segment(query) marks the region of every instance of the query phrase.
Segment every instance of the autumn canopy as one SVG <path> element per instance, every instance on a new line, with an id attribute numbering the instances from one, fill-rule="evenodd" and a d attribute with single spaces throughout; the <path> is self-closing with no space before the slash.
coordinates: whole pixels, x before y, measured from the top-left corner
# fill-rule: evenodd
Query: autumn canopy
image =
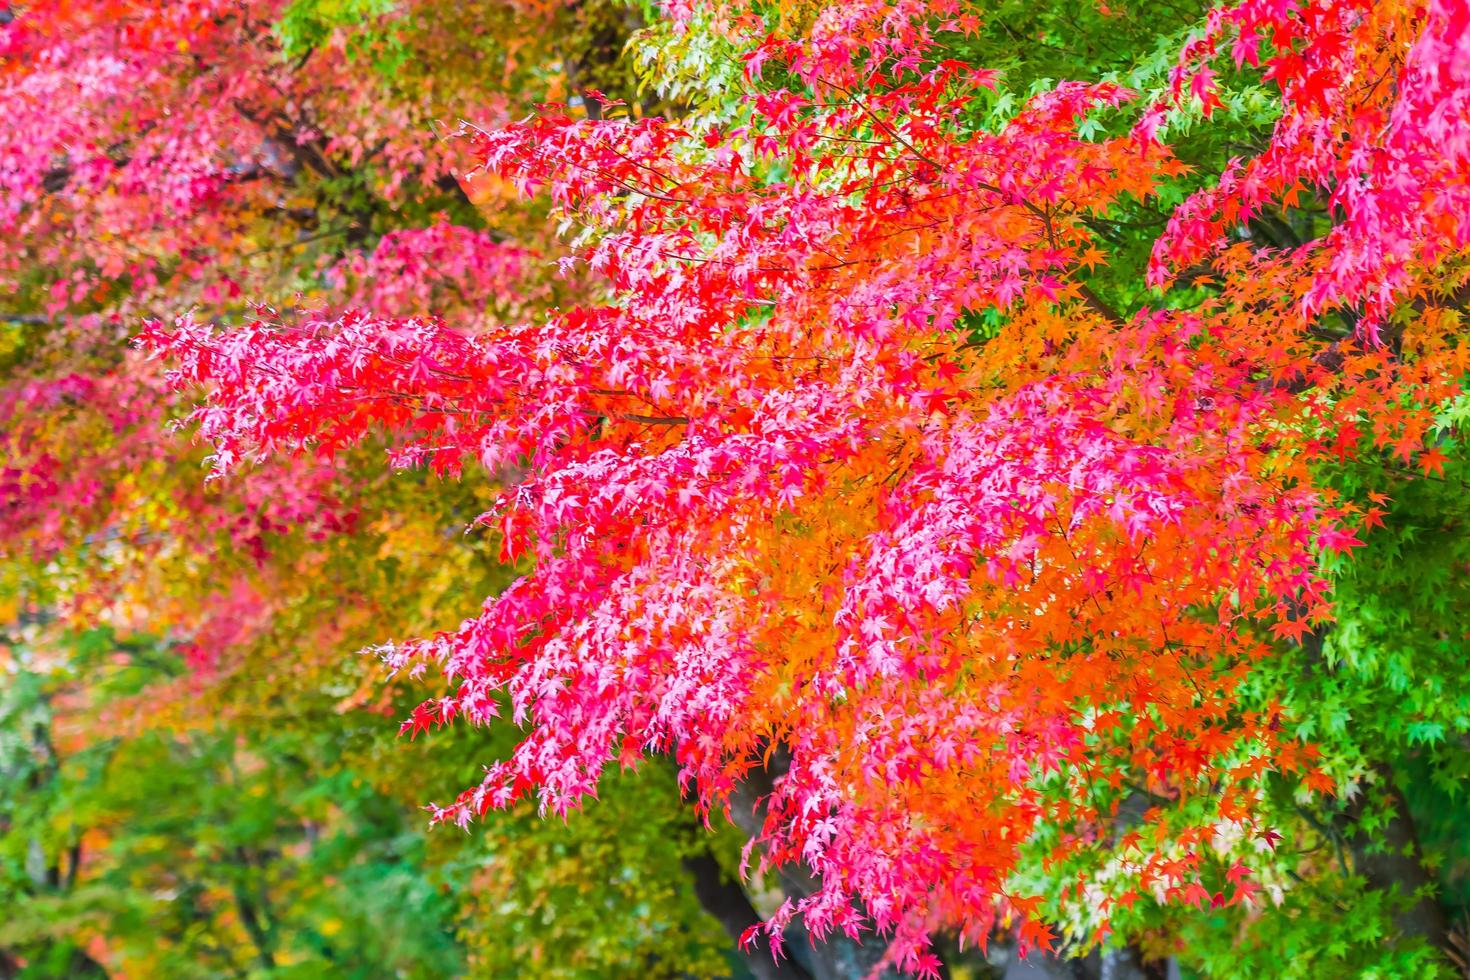
<path id="1" fill-rule="evenodd" d="M 417 0 L 22 0 L 1 6 L 0 308 L 0 661 L 15 689 L 0 700 L 0 900 L 32 909 L 0 934 L 0 977 L 98 974 L 243 975 L 545 975 L 985 976 L 1006 949 L 1055 967 L 1201 976 L 1446 976 L 1470 967 L 1470 827 L 1462 781 L 1470 772 L 1470 467 L 1464 326 L 1470 292 L 1470 3 L 1460 0 L 1246 0 L 1230 4 L 892 0 L 831 3 L 421 2 Z M 182 745 L 200 776 L 256 796 L 249 841 L 188 840 L 210 817 L 190 803 L 171 845 L 240 866 L 192 885 L 139 851 L 136 807 Z M 417 856 L 385 859 L 414 891 L 375 927 L 331 891 L 361 859 L 320 866 L 322 826 L 353 847 L 390 834 Z M 331 939 L 335 926 L 443 937 L 431 951 Z M 197 885 L 195 922 L 159 947 L 137 931 L 177 905 Z M 415 825 L 416 805 L 471 836 Z"/>

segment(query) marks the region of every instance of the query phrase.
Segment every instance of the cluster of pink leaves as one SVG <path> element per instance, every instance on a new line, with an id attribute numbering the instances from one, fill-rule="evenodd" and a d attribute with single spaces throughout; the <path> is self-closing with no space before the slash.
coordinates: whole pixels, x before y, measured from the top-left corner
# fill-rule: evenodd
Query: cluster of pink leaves
<path id="1" fill-rule="evenodd" d="M 1301 5 L 1274 0 L 1248 0 L 1211 11 L 1206 32 L 1186 47 L 1173 78 L 1174 100 L 1184 100 L 1186 91 L 1209 107 L 1219 104 L 1210 63 L 1227 41 L 1235 66 L 1258 66 L 1281 89 L 1283 110 L 1266 151 L 1246 161 L 1235 160 L 1216 185 L 1203 190 L 1178 209 L 1156 245 L 1150 280 L 1161 285 L 1171 271 L 1197 262 L 1223 241 L 1225 230 L 1298 191 L 1323 193 L 1335 220 L 1328 232 L 1302 249 L 1301 260 L 1320 262 L 1303 303 L 1308 314 L 1336 306 L 1361 306 L 1372 326 L 1439 260 L 1470 247 L 1470 4 L 1463 0 L 1433 0 L 1426 4 L 1381 4 L 1366 0 L 1312 0 Z M 1368 96 L 1381 86 L 1395 86 L 1398 97 L 1376 103 Z"/>
<path id="2" fill-rule="evenodd" d="M 8 459 L 0 473 L 0 546 L 9 554 L 43 564 L 80 545 L 94 556 L 120 537 L 136 548 L 161 546 L 207 554 L 224 545 L 263 562 L 271 537 L 299 530 L 319 540 L 352 527 L 354 508 L 340 499 L 341 470 L 309 460 L 286 460 L 234 476 L 225 487 L 206 488 L 185 478 L 177 482 L 173 517 L 160 509 L 140 516 L 134 509 L 139 474 L 164 471 L 177 460 L 178 446 L 160 437 L 171 409 L 159 376 L 140 368 L 97 374 L 74 373 L 13 384 L 0 391 L 0 429 Z M 89 465 L 80 465 L 64 452 L 81 442 L 93 447 Z"/>
<path id="3" fill-rule="evenodd" d="M 33 0 L 0 28 L 0 100 L 8 111 L 0 158 L 0 283 L 39 311 L 0 309 L 0 316 L 39 326 L 25 342 L 35 354 L 0 389 L 0 426 L 6 450 L 0 549 L 43 565 L 69 550 L 96 558 L 106 545 L 125 544 L 141 552 L 234 549 L 263 562 L 273 537 L 298 530 L 314 538 L 347 530 L 355 512 L 344 468 L 281 460 L 206 492 L 182 473 L 177 485 L 138 474 L 178 472 L 179 446 L 161 422 L 175 412 L 154 366 L 124 352 L 139 317 L 201 304 L 206 315 L 232 316 L 242 297 L 277 298 L 301 287 L 289 247 L 341 230 L 312 228 L 313 215 L 293 206 L 299 181 L 336 179 L 354 168 L 374 168 L 388 199 L 419 182 L 432 187 L 467 164 L 464 146 L 429 138 L 430 91 L 382 99 L 381 80 L 331 40 L 294 62 L 284 57 L 272 33 L 284 0 L 207 0 L 81 4 Z M 444 297 L 444 309 L 482 309 L 522 271 L 523 252 L 495 244 L 483 233 L 439 221 L 429 228 L 388 235 L 370 254 L 345 258 L 324 283 L 352 302 L 407 310 L 406 290 L 422 302 Z M 501 104 L 475 102 L 455 107 L 491 120 L 504 115 Z"/>
<path id="4" fill-rule="evenodd" d="M 177 4 L 148 16 L 99 8 L 94 16 L 47 16 L 46 9 L 29 9 L 4 28 L 16 67 L 0 76 L 0 93 L 11 113 L 0 169 L 5 204 L 0 221 L 6 236 L 32 243 L 31 248 L 8 251 L 4 273 L 16 276 L 41 263 L 76 273 L 56 280 L 53 310 L 84 301 L 98 277 L 127 277 L 142 291 L 159 275 L 155 256 L 188 255 L 194 240 L 209 231 L 196 226 L 199 217 L 216 213 L 221 198 L 254 194 L 261 172 L 283 166 L 290 152 L 266 126 L 247 123 L 241 109 L 277 101 L 261 44 L 250 35 L 268 33 L 268 20 L 255 20 L 241 3 L 219 0 L 208 4 Z M 72 200 L 62 221 L 47 199 L 62 187 Z M 199 64 L 213 62 L 240 66 L 234 71 L 198 71 Z M 96 270 L 92 271 L 76 252 L 88 248 Z M 253 11 L 269 18 L 272 9 Z"/>
<path id="5" fill-rule="evenodd" d="M 9 63 L 0 75 L 0 100 L 8 106 L 8 131 L 0 151 L 0 232 L 26 245 L 6 252 L 0 275 L 13 281 L 43 265 L 59 270 L 52 288 L 53 313 L 86 303 L 99 284 L 122 280 L 121 296 L 136 310 L 226 281 L 228 293 L 267 291 L 272 283 L 250 281 L 251 262 L 216 268 L 229 239 L 264 214 L 288 222 L 290 183 L 305 168 L 329 178 L 370 164 L 380 172 L 385 196 L 400 194 L 405 184 L 463 170 L 462 147 L 425 137 L 436 111 L 427 95 L 378 99 L 380 79 L 362 66 L 353 66 L 339 44 L 325 44 L 294 65 L 282 56 L 272 33 L 283 0 L 201 0 L 167 5 L 128 2 L 85 8 L 36 2 L 0 30 Z M 503 115 L 502 105 L 464 104 L 456 110 L 494 119 Z"/>
<path id="6" fill-rule="evenodd" d="M 221 652 L 243 646 L 269 623 L 270 604 L 249 582 L 239 580 L 211 594 L 201 608 L 206 614 L 198 626 L 178 649 L 190 669 L 185 681 L 196 686 L 208 681 L 213 673 L 222 666 Z"/>
<path id="7" fill-rule="evenodd" d="M 343 305 L 373 310 L 386 315 L 408 316 L 416 313 L 453 311 L 470 317 L 504 301 L 528 282 L 527 267 L 534 257 L 524 248 L 498 240 L 494 235 L 440 220 L 424 228 L 405 229 L 384 234 L 370 254 L 356 254 L 335 265 L 329 276 Z"/>

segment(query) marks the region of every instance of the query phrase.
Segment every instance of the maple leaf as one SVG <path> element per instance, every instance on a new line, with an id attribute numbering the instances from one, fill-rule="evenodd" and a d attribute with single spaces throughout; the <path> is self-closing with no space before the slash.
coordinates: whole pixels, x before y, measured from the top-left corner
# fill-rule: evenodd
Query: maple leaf
<path id="1" fill-rule="evenodd" d="M 1240 885 L 1253 873 L 1250 868 L 1239 862 L 1237 862 L 1227 869 L 1225 877 L 1228 883 Z"/>
<path id="2" fill-rule="evenodd" d="M 1433 447 L 1419 454 L 1418 461 L 1418 466 L 1425 475 L 1432 475 L 1443 476 L 1444 470 L 1444 465 L 1448 458 L 1438 447 Z"/>

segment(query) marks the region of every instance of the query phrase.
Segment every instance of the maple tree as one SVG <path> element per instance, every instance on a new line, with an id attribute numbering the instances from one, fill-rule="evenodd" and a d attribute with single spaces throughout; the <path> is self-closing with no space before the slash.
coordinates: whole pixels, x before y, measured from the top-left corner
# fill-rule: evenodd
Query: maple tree
<path id="1" fill-rule="evenodd" d="M 358 525 L 384 487 L 373 458 L 449 479 L 414 481 L 402 507 L 496 486 L 476 524 L 519 576 L 455 630 L 380 648 L 388 666 L 415 679 L 442 670 L 446 688 L 410 712 L 405 732 L 510 716 L 525 735 L 436 818 L 463 824 L 528 800 L 559 816 L 582 807 L 615 770 L 671 756 L 683 791 L 704 818 L 725 814 L 749 836 L 742 869 L 781 891 L 743 938 L 766 962 L 800 931 L 826 949 L 864 939 L 862 964 L 930 974 L 942 966 L 933 940 L 979 946 L 1012 929 L 1024 949 L 1125 940 L 1217 975 L 1295 941 L 1313 950 L 1288 968 L 1429 974 L 1457 954 L 1426 843 L 1454 850 L 1455 820 L 1416 832 L 1411 805 L 1452 799 L 1469 721 L 1453 685 L 1464 656 L 1461 550 L 1422 537 L 1457 520 L 1470 78 L 1470 11 L 1463 2 L 1247 2 L 1160 15 L 1148 5 L 1040 6 L 868 0 L 839 6 L 668 4 L 630 54 L 660 102 L 629 106 L 598 91 L 512 122 L 508 96 L 456 85 L 483 51 L 404 4 L 124 5 L 92 16 L 35 3 L 5 29 L 18 103 L 30 108 L 5 165 L 9 230 L 34 245 L 5 269 L 36 325 L 62 316 L 108 360 L 99 377 L 56 370 L 72 356 L 18 333 L 35 377 L 7 389 L 7 540 L 26 544 L 25 581 L 70 554 L 90 571 L 109 560 L 68 550 L 89 534 L 168 524 L 115 572 L 201 583 L 176 609 L 228 629 L 238 610 L 191 561 L 217 547 L 277 566 L 283 595 L 339 541 L 377 542 Z M 167 362 L 221 481 L 199 489 L 155 424 L 173 411 L 150 362 L 116 347 L 142 314 L 201 306 L 147 325 L 140 346 Z M 1363 896 L 1351 942 L 1298 921 L 1346 887 Z M 62 117 L 41 107 L 77 63 L 114 85 Z M 388 610 L 390 587 L 348 634 L 426 636 L 434 627 Z M 84 470 L 53 449 L 109 429 L 121 437 Z M 116 88 L 119 31 L 152 67 L 136 90 Z M 425 140 L 447 92 L 469 125 L 457 140 Z M 507 90 L 538 74 L 525 40 L 505 46 Z M 549 283 L 527 273 L 554 254 L 565 277 Z M 543 26 L 566 9 L 509 8 Z M 569 83 L 586 87 L 586 64 L 562 58 Z M 433 72 L 395 74 L 432 48 Z M 1354 857 L 1322 864 L 1317 839 Z M 136 479 L 140 456 L 164 483 Z M 103 600 L 69 595 L 78 615 Z M 1389 582 L 1417 598 L 1383 600 Z"/>

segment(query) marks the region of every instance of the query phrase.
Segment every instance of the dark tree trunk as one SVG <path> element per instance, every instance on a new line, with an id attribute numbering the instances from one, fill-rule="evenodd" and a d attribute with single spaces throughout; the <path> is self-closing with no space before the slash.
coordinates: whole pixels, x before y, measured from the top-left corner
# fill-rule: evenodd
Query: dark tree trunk
<path id="1" fill-rule="evenodd" d="M 802 964 L 814 980 L 861 980 L 874 976 L 879 980 L 900 980 L 901 975 L 889 969 L 873 973 L 887 951 L 888 943 L 880 936 L 869 933 L 863 942 L 855 941 L 840 933 L 829 934 L 822 942 L 814 943 L 798 921 L 787 931 L 788 949 L 793 959 Z M 774 790 L 774 781 L 784 774 L 787 765 L 784 751 L 774 751 L 767 769 L 754 771 L 731 796 L 731 815 L 736 825 L 752 837 L 759 834 L 764 821 L 764 798 Z M 797 899 L 809 896 L 817 890 L 818 883 L 803 867 L 786 864 L 778 873 L 780 885 L 787 897 Z"/>
<path id="2" fill-rule="evenodd" d="M 705 851 L 683 857 L 683 864 L 691 875 L 694 890 L 702 908 L 718 921 L 738 948 L 741 937 L 748 928 L 759 924 L 762 920 L 737 882 L 730 880 L 712 855 Z M 758 980 L 811 980 L 811 975 L 802 967 L 789 959 L 777 961 L 765 944 L 761 943 L 740 950 L 747 967 Z"/>

